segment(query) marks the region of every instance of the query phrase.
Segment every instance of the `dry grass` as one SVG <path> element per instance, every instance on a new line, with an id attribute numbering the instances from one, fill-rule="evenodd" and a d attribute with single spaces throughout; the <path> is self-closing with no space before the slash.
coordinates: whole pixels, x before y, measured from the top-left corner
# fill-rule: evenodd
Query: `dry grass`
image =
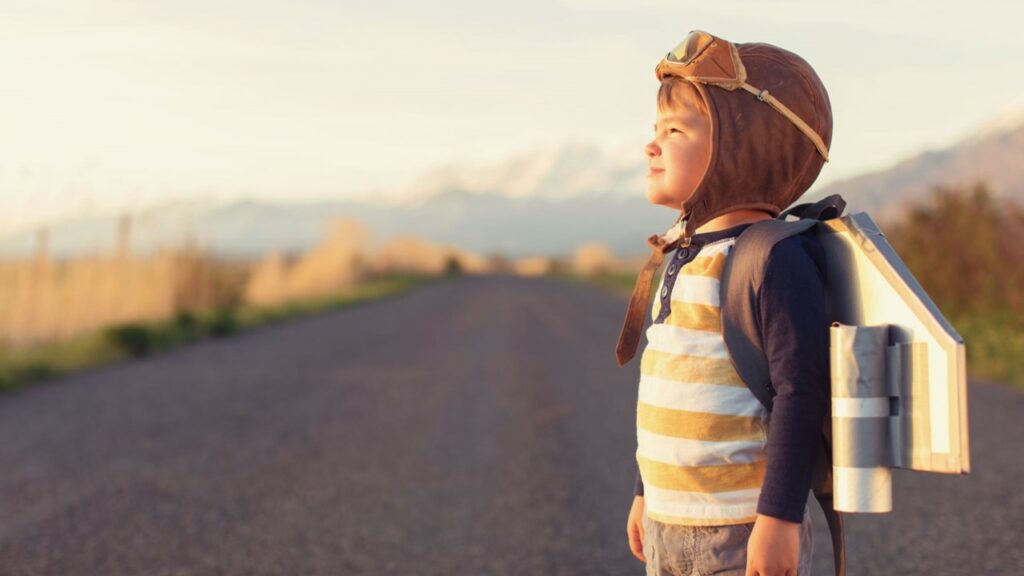
<path id="1" fill-rule="evenodd" d="M 227 335 L 244 328 L 397 293 L 432 278 L 462 273 L 488 273 L 493 262 L 476 254 L 435 244 L 410 236 L 398 237 L 381 246 L 373 246 L 368 230 L 357 220 L 342 218 L 335 220 L 322 241 L 306 253 L 292 256 L 274 252 L 255 263 L 226 261 L 191 245 L 146 256 L 132 256 L 128 236 L 129 222 L 121 221 L 118 246 L 110 253 L 57 262 L 48 255 L 46 236 L 42 234 L 37 256 L 29 260 L 0 262 L 0 388 L 9 388 L 121 358 L 146 355 L 204 337 Z"/>
<path id="2" fill-rule="evenodd" d="M 293 302 L 276 306 L 239 305 L 215 309 L 196 314 L 184 312 L 172 318 L 158 321 L 121 324 L 99 331 L 57 342 L 18 348 L 0 347 L 0 391 L 17 389 L 44 380 L 112 362 L 150 355 L 207 338 L 227 337 L 242 330 L 354 305 L 402 293 L 436 277 L 405 275 L 386 276 L 372 279 L 359 286 L 325 298 Z"/>

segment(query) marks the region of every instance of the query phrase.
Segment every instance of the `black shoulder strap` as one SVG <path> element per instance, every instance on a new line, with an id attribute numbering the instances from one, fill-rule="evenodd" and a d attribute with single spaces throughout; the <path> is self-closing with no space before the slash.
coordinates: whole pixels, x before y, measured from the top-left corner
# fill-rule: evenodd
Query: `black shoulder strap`
<path id="1" fill-rule="evenodd" d="M 806 219 L 790 222 L 775 219 L 755 222 L 738 236 L 729 257 L 726 261 L 721 280 L 720 301 L 723 335 L 731 357 L 739 375 L 762 404 L 770 411 L 774 392 L 771 387 L 767 360 L 763 346 L 757 314 L 757 297 L 763 280 L 765 263 L 774 245 L 785 238 L 807 231 L 819 222 L 813 219 Z"/>
<path id="2" fill-rule="evenodd" d="M 811 230 L 822 220 L 838 217 L 847 204 L 837 193 L 815 202 L 795 206 L 785 211 L 775 219 L 755 222 L 738 236 L 723 270 L 720 287 L 720 303 L 722 318 L 723 337 L 738 374 L 762 404 L 771 411 L 774 391 L 771 387 L 768 367 L 757 318 L 757 296 L 763 280 L 764 266 L 773 247 L 781 240 Z M 801 218 L 795 221 L 785 221 L 787 215 L 795 215 Z"/>
<path id="3" fill-rule="evenodd" d="M 821 221 L 839 217 L 846 207 L 846 202 L 839 194 L 833 194 L 813 203 L 807 203 L 794 206 L 782 212 L 777 218 L 784 220 L 787 216 L 791 215 L 801 218 L 810 218 Z"/>

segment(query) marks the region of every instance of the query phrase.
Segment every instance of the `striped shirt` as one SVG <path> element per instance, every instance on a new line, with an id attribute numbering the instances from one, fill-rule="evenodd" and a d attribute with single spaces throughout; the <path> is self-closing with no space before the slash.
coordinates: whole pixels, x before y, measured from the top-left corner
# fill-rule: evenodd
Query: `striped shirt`
<path id="1" fill-rule="evenodd" d="M 678 273 L 668 299 L 671 309 L 664 322 L 652 324 L 646 331 L 648 343 L 642 354 L 637 409 L 637 460 L 645 486 L 645 508 L 649 517 L 664 523 L 718 525 L 745 523 L 755 520 L 758 498 L 765 471 L 768 413 L 735 372 L 722 336 L 719 302 L 719 287 L 724 263 L 736 239 L 732 236 L 703 246 L 698 257 L 680 266 L 671 261 L 659 283 L 659 291 L 666 288 L 665 278 Z M 652 320 L 657 320 L 662 310 L 662 299 L 657 300 L 652 309 Z"/>
<path id="2" fill-rule="evenodd" d="M 818 439 L 827 408 L 828 330 L 824 315 L 824 287 L 818 270 L 824 264 L 820 247 L 807 238 L 793 237 L 780 242 L 771 253 L 759 299 L 759 312 L 772 381 L 777 393 L 770 434 L 769 415 L 736 374 L 721 335 L 719 288 L 722 270 L 737 237 L 749 223 L 724 230 L 693 235 L 691 246 L 679 249 L 663 269 L 651 313 L 654 323 L 646 330 L 647 344 L 641 357 L 637 412 L 637 494 L 645 496 L 645 508 L 652 519 L 674 524 L 719 525 L 752 522 L 759 512 L 799 523 L 803 516 Z"/>

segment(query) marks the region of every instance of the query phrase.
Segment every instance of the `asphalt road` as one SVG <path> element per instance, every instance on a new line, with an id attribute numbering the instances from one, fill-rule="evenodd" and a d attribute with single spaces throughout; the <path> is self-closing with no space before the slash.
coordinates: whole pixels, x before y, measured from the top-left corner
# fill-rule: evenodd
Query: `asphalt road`
<path id="1" fill-rule="evenodd" d="M 554 575 L 643 574 L 643 567 L 627 550 L 624 524 L 632 495 L 637 362 L 618 369 L 612 355 L 625 301 L 590 287 L 546 279 L 470 277 L 431 284 L 405 295 L 71 377 L 0 397 L 0 575 L 378 575 Z M 971 383 L 972 474 L 966 477 L 897 473 L 894 513 L 850 518 L 849 574 L 1024 574 L 1024 394 L 996 385 Z M 832 571 L 827 533 L 819 514 L 816 529 L 816 575 Z"/>

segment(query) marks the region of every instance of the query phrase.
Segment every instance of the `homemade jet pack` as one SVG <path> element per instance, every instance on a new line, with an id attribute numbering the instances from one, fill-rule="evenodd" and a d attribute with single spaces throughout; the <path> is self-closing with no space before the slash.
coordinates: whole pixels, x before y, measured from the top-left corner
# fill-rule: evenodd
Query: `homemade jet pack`
<path id="1" fill-rule="evenodd" d="M 841 512 L 879 513 L 892 511 L 892 468 L 943 473 L 968 473 L 970 468 L 967 414 L 966 360 L 964 342 L 904 264 L 867 213 L 841 216 L 846 202 L 834 194 L 815 203 L 796 205 L 770 220 L 755 222 L 739 235 L 723 271 L 720 296 L 723 336 L 736 370 L 755 396 L 771 411 L 773 392 L 756 316 L 757 294 L 771 247 L 784 238 L 800 233 L 813 234 L 825 251 L 826 315 L 830 318 L 831 420 L 825 426 L 812 486 L 830 527 L 836 576 L 845 576 L 845 535 Z M 786 221 L 788 215 L 798 216 L 798 221 Z"/>
<path id="2" fill-rule="evenodd" d="M 723 333 L 733 362 L 745 383 L 770 410 L 772 395 L 767 366 L 753 312 L 767 254 L 778 240 L 800 233 L 814 234 L 826 254 L 827 317 L 833 321 L 830 331 L 831 381 L 831 445 L 834 510 L 842 512 L 889 512 L 892 508 L 891 468 L 944 473 L 968 473 L 970 468 L 967 414 L 965 343 L 925 292 L 866 212 L 839 217 L 846 204 L 837 194 L 814 203 L 795 206 L 774 219 L 754 223 L 737 238 L 733 257 L 728 260 L 721 282 Z M 785 220 L 791 214 L 800 217 L 795 221 Z"/>

